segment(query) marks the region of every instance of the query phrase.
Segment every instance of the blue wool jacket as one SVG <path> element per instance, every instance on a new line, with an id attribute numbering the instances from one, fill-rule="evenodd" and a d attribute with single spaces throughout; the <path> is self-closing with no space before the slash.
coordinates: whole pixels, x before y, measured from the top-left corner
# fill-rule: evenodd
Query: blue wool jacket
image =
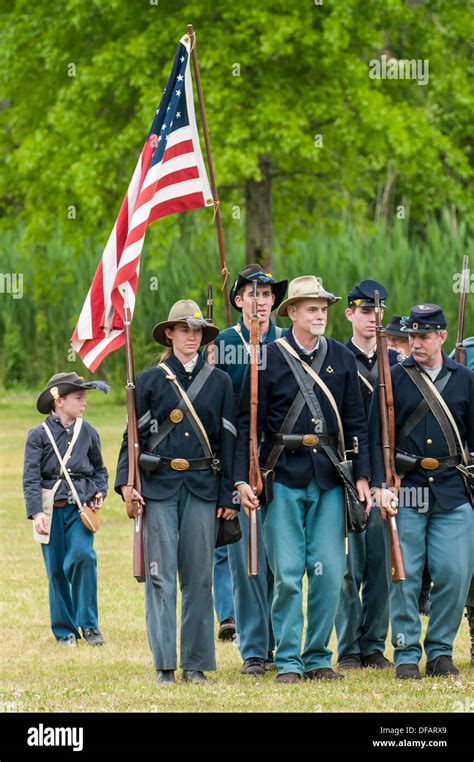
<path id="1" fill-rule="evenodd" d="M 347 449 L 352 449 L 352 436 L 359 437 L 359 454 L 354 457 L 354 475 L 356 480 L 364 476 L 370 478 L 370 467 L 367 425 L 357 374 L 354 356 L 346 346 L 328 337 L 328 352 L 319 374 L 334 396 L 341 415 Z M 275 433 L 279 431 L 287 413 L 299 389 L 297 382 L 290 367 L 278 346 L 274 343 L 267 346 L 266 367 L 259 371 L 259 398 L 258 431 Z M 290 487 L 305 488 L 314 477 L 321 488 L 328 489 L 340 485 L 341 481 L 331 461 L 321 448 L 306 447 L 302 446 L 293 452 L 285 448 L 280 456 L 275 468 L 275 480 Z M 234 481 L 248 481 L 249 394 L 250 388 L 250 378 L 247 372 L 240 399 L 238 415 L 238 437 L 235 454 Z M 336 416 L 326 396 L 318 386 L 314 384 L 314 391 L 323 411 L 330 436 L 337 436 L 338 428 Z M 293 429 L 294 434 L 314 433 L 315 428 L 310 411 L 306 404 Z M 291 327 L 284 338 L 305 360 L 311 362 L 313 357 L 304 355 L 296 344 Z M 265 441 L 260 448 L 260 465 L 264 466 L 273 445 Z"/>
<path id="2" fill-rule="evenodd" d="M 25 446 L 23 480 L 23 488 L 28 519 L 42 510 L 41 488 L 52 489 L 59 476 L 60 465 L 47 435 L 41 423 L 28 432 Z M 75 487 L 82 502 L 88 503 L 99 491 L 106 497 L 108 482 L 108 475 L 102 459 L 100 439 L 96 430 L 91 424 L 84 420 L 67 466 L 73 474 L 81 474 L 72 477 Z M 52 433 L 60 454 L 63 458 L 72 438 L 73 426 L 66 428 L 57 417 L 49 416 L 45 420 Z M 55 500 L 70 499 L 70 488 L 65 478 L 61 476 L 62 480 L 55 495 Z"/>
<path id="3" fill-rule="evenodd" d="M 422 400 L 422 395 L 403 368 L 416 366 L 415 360 L 411 357 L 391 368 L 395 414 L 395 449 L 420 457 L 429 457 L 436 458 L 448 456 L 449 450 L 441 429 L 434 415 L 430 410 L 404 441 L 399 440 L 398 433 L 404 423 Z M 470 452 L 474 451 L 474 373 L 443 354 L 443 365 L 438 378 L 442 378 L 451 369 L 452 375 L 441 395 L 449 408 L 456 422 L 463 442 L 466 442 Z M 452 509 L 468 501 L 462 476 L 455 467 L 445 469 L 427 470 L 419 468 L 406 474 L 402 481 L 402 487 L 425 490 L 429 497 L 430 507 L 436 502 L 444 509 Z M 384 482 L 384 472 L 381 446 L 379 405 L 375 395 L 369 414 L 369 429 L 371 449 L 372 473 L 372 486 L 381 486 Z M 412 497 L 404 490 L 401 495 L 400 505 L 407 505 L 407 499 L 411 507 L 420 509 L 424 492 L 420 492 L 420 505 L 413 503 L 417 493 L 413 492 Z"/>
<path id="4" fill-rule="evenodd" d="M 222 472 L 218 477 L 210 469 L 199 471 L 177 471 L 165 469 L 150 475 L 142 474 L 142 493 L 144 497 L 156 500 L 167 498 L 176 493 L 184 482 L 191 492 L 201 499 L 217 500 L 217 507 L 239 507 L 232 504 L 232 466 L 236 433 L 232 382 L 227 374 L 215 368 L 193 402 L 194 407 L 207 433 L 213 451 L 219 456 Z M 139 442 L 141 451 L 146 449 L 145 444 L 151 434 L 156 432 L 179 402 L 173 387 L 161 369 L 154 367 L 141 372 L 136 379 L 136 406 L 139 429 Z M 198 459 L 204 457 L 203 449 L 193 428 L 185 417 L 170 432 L 155 449 L 154 453 L 170 458 Z M 186 391 L 204 364 L 201 354 L 192 373 L 187 373 L 182 363 L 172 354 L 165 362 L 176 375 L 179 383 Z M 127 434 L 125 430 L 118 461 L 115 490 L 121 495 L 120 486 L 127 483 L 128 465 Z"/>
<path id="5" fill-rule="evenodd" d="M 351 338 L 346 344 L 346 345 L 353 353 L 356 358 L 370 371 L 374 366 L 377 367 L 377 357 L 376 352 L 370 360 L 366 354 L 356 347 Z M 368 416 L 371 402 L 373 394 L 377 395 L 377 386 L 373 384 L 374 392 L 371 392 L 366 383 L 359 378 L 360 387 L 366 414 Z M 396 364 L 398 361 L 398 354 L 394 349 L 389 349 L 389 362 L 391 366 Z"/>
<path id="6" fill-rule="evenodd" d="M 241 332 L 241 336 L 233 327 L 227 328 L 220 332 L 215 341 L 216 362 L 216 366 L 229 374 L 232 380 L 236 397 L 237 399 L 240 394 L 245 373 L 249 363 L 249 353 L 242 339 L 249 344 L 250 340 L 250 333 L 244 323 L 243 317 L 237 322 Z M 286 333 L 286 329 L 282 329 L 270 321 L 269 328 L 261 345 L 267 345 Z"/>

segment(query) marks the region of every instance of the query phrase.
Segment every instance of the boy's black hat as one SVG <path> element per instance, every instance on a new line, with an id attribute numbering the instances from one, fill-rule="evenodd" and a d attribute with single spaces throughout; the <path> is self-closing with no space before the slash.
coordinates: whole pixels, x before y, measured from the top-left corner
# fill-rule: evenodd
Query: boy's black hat
<path id="1" fill-rule="evenodd" d="M 51 409 L 51 404 L 53 400 L 57 399 L 77 390 L 84 390 L 95 389 L 107 393 L 110 389 L 109 385 L 102 381 L 93 381 L 85 382 L 76 372 L 67 373 L 61 372 L 52 376 L 47 383 L 46 388 L 42 391 L 37 400 L 37 410 L 43 414 L 49 414 Z"/>

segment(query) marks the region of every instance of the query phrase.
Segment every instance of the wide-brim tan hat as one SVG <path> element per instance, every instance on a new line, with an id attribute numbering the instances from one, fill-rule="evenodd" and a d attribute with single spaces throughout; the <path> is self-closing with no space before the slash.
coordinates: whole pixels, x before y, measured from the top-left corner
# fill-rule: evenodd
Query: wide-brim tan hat
<path id="1" fill-rule="evenodd" d="M 197 303 L 191 300 L 178 300 L 172 307 L 169 313 L 168 319 L 157 324 L 153 327 L 152 335 L 155 341 L 163 346 L 170 347 L 171 343 L 165 334 L 166 328 L 171 327 L 178 323 L 184 323 L 194 330 L 202 329 L 202 333 L 201 346 L 207 344 L 215 339 L 219 333 L 219 329 L 204 319 L 202 312 Z"/>
<path id="2" fill-rule="evenodd" d="M 342 298 L 327 291 L 323 288 L 322 279 L 313 275 L 307 275 L 295 278 L 290 282 L 288 290 L 288 298 L 282 302 L 277 312 L 278 316 L 288 316 L 287 307 L 292 304 L 300 300 L 313 298 L 326 299 L 330 306 Z"/>

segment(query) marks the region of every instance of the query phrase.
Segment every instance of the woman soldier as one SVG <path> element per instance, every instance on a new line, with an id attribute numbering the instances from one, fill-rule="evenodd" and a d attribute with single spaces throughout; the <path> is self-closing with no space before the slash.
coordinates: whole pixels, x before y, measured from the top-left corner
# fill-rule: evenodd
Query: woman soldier
<path id="1" fill-rule="evenodd" d="M 142 475 L 142 496 L 134 491 L 132 498 L 139 501 L 144 514 L 144 546 L 146 569 L 145 595 L 147 632 L 159 683 L 175 683 L 176 662 L 176 577 L 178 573 L 182 599 L 180 652 L 180 664 L 185 682 L 205 683 L 204 671 L 216 670 L 213 627 L 212 570 L 218 519 L 231 520 L 238 512 L 232 505 L 232 465 L 236 433 L 234 415 L 232 382 L 227 374 L 205 362 L 198 350 L 217 336 L 219 330 L 205 320 L 197 303 L 181 299 L 171 309 L 168 320 L 158 323 L 153 330 L 154 341 L 171 349 L 165 361 L 140 373 L 136 380 L 136 404 L 140 442 Z M 126 433 L 119 456 L 115 489 L 125 497 L 128 468 Z"/>

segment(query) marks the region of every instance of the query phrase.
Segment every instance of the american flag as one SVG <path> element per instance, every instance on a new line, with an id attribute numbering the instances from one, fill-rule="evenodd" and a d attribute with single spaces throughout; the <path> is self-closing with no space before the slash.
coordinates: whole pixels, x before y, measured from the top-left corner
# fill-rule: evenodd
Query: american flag
<path id="1" fill-rule="evenodd" d="M 107 355 L 125 343 L 124 322 L 124 299 L 133 317 L 138 280 L 140 258 L 147 226 L 156 219 L 178 212 L 214 204 L 202 156 L 195 117 L 190 64 L 190 39 L 186 34 L 180 40 L 169 80 L 165 89 L 117 219 L 98 266 L 70 343 L 89 370 L 94 372 Z"/>

